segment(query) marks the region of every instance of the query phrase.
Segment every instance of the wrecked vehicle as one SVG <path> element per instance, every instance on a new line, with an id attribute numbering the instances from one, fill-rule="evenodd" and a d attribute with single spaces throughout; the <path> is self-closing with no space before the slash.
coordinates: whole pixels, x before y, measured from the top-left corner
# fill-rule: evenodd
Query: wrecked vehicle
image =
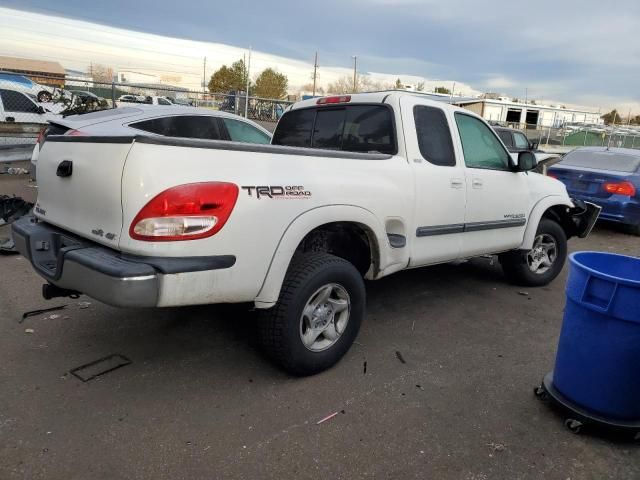
<path id="1" fill-rule="evenodd" d="M 600 209 L 593 204 L 571 200 L 562 182 L 531 172 L 537 162 L 530 152 L 521 152 L 516 163 L 486 121 L 469 111 L 408 92 L 383 92 L 311 99 L 297 103 L 283 114 L 270 145 L 166 137 L 49 135 L 42 145 L 38 168 L 39 192 L 33 216 L 18 220 L 12 227 L 17 248 L 47 282 L 43 291 L 46 298 L 83 293 L 108 304 L 125 307 L 157 307 L 215 303 L 252 302 L 261 314 L 258 323 L 265 351 L 285 369 L 296 374 L 313 374 L 334 365 L 353 344 L 365 313 L 365 279 L 376 280 L 401 270 L 496 253 L 509 280 L 531 286 L 546 285 L 560 273 L 567 254 L 567 238 L 588 236 Z"/>

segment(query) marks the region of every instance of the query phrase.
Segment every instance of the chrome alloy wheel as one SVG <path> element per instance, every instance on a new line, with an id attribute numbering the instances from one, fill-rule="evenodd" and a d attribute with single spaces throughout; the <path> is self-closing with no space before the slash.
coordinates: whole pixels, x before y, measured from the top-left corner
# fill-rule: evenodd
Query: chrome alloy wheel
<path id="1" fill-rule="evenodd" d="M 300 320 L 300 338 L 307 349 L 314 352 L 324 351 L 334 345 L 345 330 L 349 320 L 350 310 L 350 298 L 345 288 L 337 283 L 330 283 L 319 288 L 308 300 L 303 310 Z"/>
<path id="2" fill-rule="evenodd" d="M 533 248 L 527 253 L 526 258 L 529 269 L 536 274 L 543 274 L 551 269 L 558 255 L 558 248 L 555 238 L 548 234 L 544 233 L 536 236 L 534 242 Z"/>

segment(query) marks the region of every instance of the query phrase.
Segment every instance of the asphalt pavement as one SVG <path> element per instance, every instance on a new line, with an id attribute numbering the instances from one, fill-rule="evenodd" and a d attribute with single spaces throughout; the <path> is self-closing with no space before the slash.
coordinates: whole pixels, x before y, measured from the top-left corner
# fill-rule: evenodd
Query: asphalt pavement
<path id="1" fill-rule="evenodd" d="M 506 284 L 499 266 L 486 259 L 403 272 L 368 285 L 367 315 L 356 343 L 340 363 L 327 372 L 308 378 L 292 378 L 264 359 L 256 344 L 254 314 L 239 306 L 211 306 L 159 309 L 116 309 L 88 298 L 43 300 L 40 295 L 42 281 L 21 256 L 0 256 L 0 479 L 45 479 L 49 480 L 333 478 L 453 479 L 472 480 L 507 479 L 640 479 L 640 445 L 569 433 L 563 426 L 561 418 L 533 396 L 532 389 L 552 367 L 562 318 L 567 269 L 548 287 L 526 289 Z M 608 226 L 598 226 L 589 239 L 570 241 L 570 250 L 602 250 L 640 256 L 640 240 Z M 113 354 L 125 355 L 132 363 L 84 382 L 70 373 L 74 368 Z M 33 199 L 36 193 L 25 176 L 0 176 L 0 193 L 14 193 Z M 66 308 L 20 320 L 25 311 L 60 305 Z M 328 421 L 316 423 L 337 411 Z"/>

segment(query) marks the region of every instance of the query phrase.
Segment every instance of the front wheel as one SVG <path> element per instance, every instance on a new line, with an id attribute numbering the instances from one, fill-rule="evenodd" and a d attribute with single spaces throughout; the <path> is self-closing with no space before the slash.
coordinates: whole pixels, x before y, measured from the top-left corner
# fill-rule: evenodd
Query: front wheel
<path id="1" fill-rule="evenodd" d="M 565 232 L 557 222 L 544 218 L 540 222 L 535 236 L 533 248 L 528 251 L 518 251 L 508 252 L 499 256 L 500 262 L 507 278 L 513 283 L 526 286 L 542 286 L 551 282 L 561 271 L 566 260 L 567 252 L 567 241 Z"/>
<path id="2" fill-rule="evenodd" d="M 288 372 L 298 375 L 310 375 L 328 369 L 340 360 L 355 340 L 365 312 L 365 289 L 362 277 L 356 268 L 344 259 L 324 253 L 310 253 L 296 256 L 292 261 L 282 286 L 279 300 L 273 308 L 261 312 L 258 319 L 262 345 L 267 354 Z"/>

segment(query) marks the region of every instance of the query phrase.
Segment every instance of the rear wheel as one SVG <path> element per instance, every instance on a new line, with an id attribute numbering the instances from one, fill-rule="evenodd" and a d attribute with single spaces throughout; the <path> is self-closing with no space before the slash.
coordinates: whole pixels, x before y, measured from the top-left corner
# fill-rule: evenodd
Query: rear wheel
<path id="1" fill-rule="evenodd" d="M 287 371 L 299 375 L 311 375 L 329 368 L 339 361 L 355 340 L 365 311 L 365 290 L 363 278 L 352 264 L 341 258 L 324 253 L 301 254 L 294 258 L 285 278 L 277 305 L 261 313 L 258 320 L 263 348 L 268 355 Z"/>
<path id="2" fill-rule="evenodd" d="M 535 236 L 533 248 L 528 251 L 519 250 L 502 254 L 499 257 L 505 275 L 514 284 L 529 286 L 542 286 L 551 282 L 561 271 L 566 260 L 567 252 L 567 241 L 565 232 L 559 224 L 552 220 L 543 218 L 540 222 Z"/>

